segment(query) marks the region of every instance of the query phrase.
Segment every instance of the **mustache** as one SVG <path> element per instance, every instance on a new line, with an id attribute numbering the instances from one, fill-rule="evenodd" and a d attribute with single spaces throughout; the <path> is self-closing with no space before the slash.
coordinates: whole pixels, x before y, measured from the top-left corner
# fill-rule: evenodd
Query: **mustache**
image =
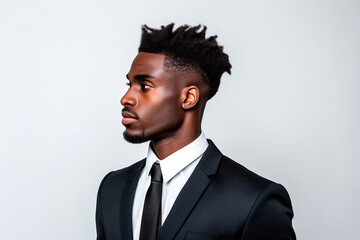
<path id="1" fill-rule="evenodd" d="M 137 113 L 132 110 L 129 108 L 125 106 L 122 110 L 122 112 L 126 112 L 132 115 L 133 115 L 134 118 L 138 118 L 138 117 Z"/>

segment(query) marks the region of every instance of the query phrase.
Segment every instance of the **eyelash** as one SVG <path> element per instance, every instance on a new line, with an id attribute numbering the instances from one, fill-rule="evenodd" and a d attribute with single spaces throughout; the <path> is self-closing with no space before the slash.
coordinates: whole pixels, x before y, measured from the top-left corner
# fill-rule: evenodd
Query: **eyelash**
<path id="1" fill-rule="evenodd" d="M 142 91 L 147 90 L 150 88 L 151 88 L 151 86 L 144 83 L 140 83 L 140 86 Z M 130 87 L 132 86 L 131 82 L 127 82 L 126 85 Z"/>

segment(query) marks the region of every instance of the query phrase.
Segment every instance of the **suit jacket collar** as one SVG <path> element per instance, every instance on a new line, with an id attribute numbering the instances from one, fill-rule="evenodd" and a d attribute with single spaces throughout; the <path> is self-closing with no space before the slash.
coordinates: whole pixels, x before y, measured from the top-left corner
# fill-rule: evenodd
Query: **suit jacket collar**
<path id="1" fill-rule="evenodd" d="M 223 156 L 211 140 L 208 140 L 209 145 L 202 158 L 187 182 L 179 194 L 171 210 L 159 232 L 158 239 L 161 240 L 166 240 L 173 239 L 181 228 L 184 223 L 189 215 L 192 211 L 206 189 L 212 180 L 211 176 L 216 174 L 218 168 L 222 157 Z"/>
<path id="2" fill-rule="evenodd" d="M 211 175 L 215 175 L 219 166 L 221 159 L 223 155 L 220 151 L 210 139 L 208 139 L 209 146 L 208 147 L 199 163 L 198 167 L 202 169 L 206 175 L 211 176 Z"/>

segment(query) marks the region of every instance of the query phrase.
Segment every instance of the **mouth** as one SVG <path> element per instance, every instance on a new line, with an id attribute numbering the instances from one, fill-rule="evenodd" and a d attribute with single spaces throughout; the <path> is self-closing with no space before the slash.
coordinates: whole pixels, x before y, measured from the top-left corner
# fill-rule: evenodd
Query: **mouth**
<path id="1" fill-rule="evenodd" d="M 122 124 L 124 125 L 128 125 L 137 121 L 138 119 L 138 118 L 135 113 L 129 110 L 124 108 L 122 111 L 122 117 L 123 115 Z"/>

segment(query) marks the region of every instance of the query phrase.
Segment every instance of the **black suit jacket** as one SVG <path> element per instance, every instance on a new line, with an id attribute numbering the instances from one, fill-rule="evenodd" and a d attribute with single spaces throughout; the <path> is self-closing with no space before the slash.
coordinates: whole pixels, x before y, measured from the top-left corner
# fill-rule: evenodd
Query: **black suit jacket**
<path id="1" fill-rule="evenodd" d="M 285 240 L 296 239 L 291 222 L 293 215 L 290 199 L 284 187 L 257 175 L 222 154 L 209 139 L 209 145 L 202 158 L 187 182 L 179 194 L 170 212 L 158 234 L 158 240 L 173 240 L 194 239 L 198 240 L 229 239 L 254 240 Z M 132 211 L 134 195 L 140 174 L 145 165 L 145 159 L 126 168 L 112 172 L 105 176 L 99 187 L 96 212 L 97 240 L 132 240 Z"/>

